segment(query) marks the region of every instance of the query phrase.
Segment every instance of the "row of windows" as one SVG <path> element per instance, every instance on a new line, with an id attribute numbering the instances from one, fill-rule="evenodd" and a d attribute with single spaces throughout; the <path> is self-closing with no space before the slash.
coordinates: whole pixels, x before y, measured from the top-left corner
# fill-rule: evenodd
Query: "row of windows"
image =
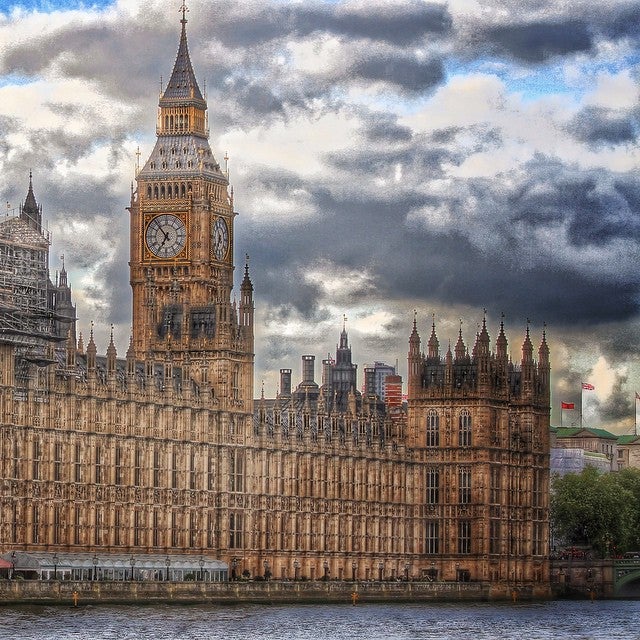
<path id="1" fill-rule="evenodd" d="M 501 521 L 497 519 L 490 519 L 489 524 L 489 554 L 497 554 L 504 553 L 503 542 L 509 546 L 512 553 L 522 553 L 523 540 L 513 537 L 506 541 L 502 540 L 503 529 Z M 434 555 L 444 552 L 441 545 L 441 532 L 440 521 L 430 521 L 426 523 L 425 534 L 425 554 Z M 456 550 L 458 554 L 470 554 L 472 550 L 472 523 L 468 520 L 459 520 L 457 527 L 457 533 Z M 544 537 L 545 525 L 541 522 L 534 522 L 532 526 L 532 555 L 544 555 Z"/>
<path id="2" fill-rule="evenodd" d="M 112 522 L 108 522 L 104 508 L 97 507 L 89 524 L 85 507 L 73 507 L 71 511 L 61 506 L 56 506 L 53 510 L 52 522 L 48 522 L 46 517 L 50 509 L 43 509 L 38 505 L 32 505 L 27 512 L 30 522 L 28 539 L 32 543 L 73 544 L 77 545 L 92 544 L 98 546 L 131 544 L 135 546 L 174 547 L 189 547 L 193 548 L 205 546 L 213 547 L 215 543 L 215 515 L 209 512 L 206 517 L 195 511 L 184 513 L 173 511 L 167 515 L 164 510 L 156 509 L 150 515 L 140 510 L 135 510 L 133 514 L 133 528 L 129 531 L 131 524 L 130 513 L 122 507 L 115 507 Z M 19 540 L 18 524 L 22 519 L 17 504 L 13 505 L 12 542 Z M 51 535 L 47 533 L 51 526 Z"/>
<path id="3" fill-rule="evenodd" d="M 426 503 L 432 505 L 439 504 L 441 499 L 440 490 L 440 470 L 436 468 L 429 468 L 426 473 Z M 472 474 L 470 467 L 460 467 L 458 470 L 458 504 L 470 504 L 472 496 L 471 492 L 472 486 L 471 480 Z"/>
<path id="4" fill-rule="evenodd" d="M 426 422 L 426 447 L 436 447 L 440 446 L 440 418 L 438 414 L 435 410 L 430 410 L 427 415 Z M 472 442 L 472 421 L 470 411 L 464 410 L 459 414 L 458 427 L 458 446 L 465 447 L 471 446 Z"/>
<path id="5" fill-rule="evenodd" d="M 85 449 L 79 442 L 73 448 L 73 458 L 70 463 L 65 460 L 65 448 L 61 442 L 53 445 L 53 460 L 43 458 L 42 444 L 35 440 L 31 444 L 30 475 L 21 454 L 22 448 L 14 441 L 11 451 L 11 460 L 7 462 L 7 476 L 18 479 L 24 476 L 32 480 L 72 481 L 78 483 L 93 482 L 97 484 L 111 484 L 122 486 L 132 483 L 136 487 L 149 486 L 155 488 L 165 487 L 214 490 L 216 486 L 216 454 L 210 452 L 204 461 L 205 467 L 200 466 L 200 457 L 192 450 L 184 453 L 174 450 L 165 454 L 154 448 L 149 465 L 148 453 L 138 446 L 130 453 L 119 445 L 114 448 L 111 462 L 107 459 L 105 447 L 97 445 L 93 448 L 91 464 L 87 464 Z M 244 491 L 244 453 L 235 450 L 229 453 L 229 491 L 239 492 Z"/>

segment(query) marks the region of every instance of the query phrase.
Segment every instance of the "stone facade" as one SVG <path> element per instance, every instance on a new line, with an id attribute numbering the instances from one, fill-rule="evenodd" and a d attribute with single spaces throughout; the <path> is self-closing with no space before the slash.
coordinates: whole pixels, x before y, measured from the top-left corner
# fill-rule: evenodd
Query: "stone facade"
<path id="1" fill-rule="evenodd" d="M 495 355 L 490 352 L 485 326 L 470 354 L 460 339 L 454 355 L 439 356 L 434 326 L 427 356 L 422 353 L 416 322 L 409 340 L 409 412 L 396 408 L 388 414 L 381 399 L 358 393 L 346 330 L 341 334 L 335 362 L 323 362 L 327 375 L 321 386 L 313 382 L 311 355 L 303 382 L 291 392 L 289 369 L 282 370 L 286 384 L 277 398 L 253 401 L 253 288 L 246 264 L 238 305 L 232 303 L 234 195 L 208 144 L 206 105 L 190 65 L 184 18 L 175 69 L 160 102 L 157 145 L 139 174 L 130 205 L 133 332 L 126 358 L 118 358 L 113 339 L 100 357 L 91 331 L 86 348 L 68 329 L 65 341 L 44 345 L 49 359 L 31 362 L 9 337 L 0 342 L 0 549 L 69 550 L 98 553 L 205 553 L 228 562 L 232 577 L 245 573 L 276 578 L 465 580 L 548 585 L 549 362 L 545 338 L 534 362 L 528 328 L 520 366 L 513 365 L 506 356 L 506 339 L 501 328 Z M 17 374 L 29 370 L 18 394 Z"/>

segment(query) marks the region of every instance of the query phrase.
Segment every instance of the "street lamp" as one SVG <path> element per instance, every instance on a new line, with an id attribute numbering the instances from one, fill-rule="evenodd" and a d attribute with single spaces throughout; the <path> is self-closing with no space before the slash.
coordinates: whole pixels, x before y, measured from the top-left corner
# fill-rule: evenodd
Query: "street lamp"
<path id="1" fill-rule="evenodd" d="M 431 564 L 431 580 L 434 581 L 436 580 L 437 574 L 436 565 L 435 561 L 432 561 Z"/>
<path id="2" fill-rule="evenodd" d="M 352 563 L 352 581 L 356 582 L 356 572 L 357 564 L 354 560 Z"/>
<path id="3" fill-rule="evenodd" d="M 269 568 L 269 564 L 268 560 L 264 560 L 263 564 L 264 568 L 264 577 L 265 581 L 268 581 L 270 577 L 271 573 Z"/>
<path id="4" fill-rule="evenodd" d="M 233 556 L 232 561 L 232 573 L 231 577 L 232 581 L 237 579 L 237 575 L 236 571 L 238 562 L 238 558 Z"/>
<path id="5" fill-rule="evenodd" d="M 200 572 L 200 581 L 203 581 L 204 579 L 204 573 L 203 569 L 205 562 L 203 556 L 201 555 L 199 560 Z"/>
<path id="6" fill-rule="evenodd" d="M 165 560 L 166 570 L 165 577 L 165 581 L 168 581 L 169 579 L 169 569 L 171 562 L 170 558 L 167 554 L 167 556 Z"/>
<path id="7" fill-rule="evenodd" d="M 58 579 L 57 578 L 57 571 L 58 557 L 56 553 L 55 552 L 52 558 L 52 559 L 54 566 L 54 580 Z"/>
<path id="8" fill-rule="evenodd" d="M 130 580 L 131 581 L 133 581 L 134 577 L 134 567 L 136 563 L 136 560 L 134 556 L 132 555 L 130 558 L 129 562 L 131 567 Z"/>
<path id="9" fill-rule="evenodd" d="M 297 581 L 299 577 L 299 572 L 300 564 L 298 560 L 297 559 L 293 561 L 294 571 L 294 580 Z"/>
<path id="10" fill-rule="evenodd" d="M 404 569 L 405 567 L 405 581 L 408 582 L 409 580 L 409 572 L 410 564 L 408 563 L 406 563 Z"/>
<path id="11" fill-rule="evenodd" d="M 95 553 L 92 560 L 93 564 L 93 580 L 95 581 L 97 578 L 97 566 L 99 562 L 98 558 L 96 554 Z"/>
<path id="12" fill-rule="evenodd" d="M 383 562 L 379 562 L 378 566 L 379 576 L 379 581 L 382 582 L 383 580 L 383 574 L 384 564 Z"/>
<path id="13" fill-rule="evenodd" d="M 329 568 L 329 564 L 327 560 L 325 560 L 323 564 L 324 572 L 324 579 L 325 581 L 328 580 Z"/>
<path id="14" fill-rule="evenodd" d="M 455 566 L 456 568 L 456 581 L 460 581 L 460 568 L 459 570 L 460 564 L 458 563 L 457 562 Z"/>

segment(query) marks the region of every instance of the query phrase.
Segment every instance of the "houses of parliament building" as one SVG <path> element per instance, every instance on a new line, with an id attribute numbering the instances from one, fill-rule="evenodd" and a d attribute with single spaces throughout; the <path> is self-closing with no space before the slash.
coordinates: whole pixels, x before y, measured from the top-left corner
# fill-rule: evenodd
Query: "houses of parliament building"
<path id="1" fill-rule="evenodd" d="M 126 354 L 118 356 L 112 337 L 101 356 L 91 329 L 85 337 L 76 332 L 75 311 L 64 265 L 53 283 L 49 278 L 49 243 L 31 181 L 20 215 L 0 222 L 0 553 L 13 550 L 100 554 L 202 554 L 228 564 L 230 577 L 267 575 L 275 579 L 416 579 L 488 582 L 497 589 L 518 583 L 543 592 L 548 586 L 550 365 L 544 333 L 536 353 L 527 326 L 519 362 L 511 361 L 502 324 L 492 345 L 485 321 L 469 348 L 460 334 L 453 349 L 441 350 L 434 322 L 422 342 L 416 317 L 408 327 L 408 403 L 390 408 L 368 385 L 359 392 L 346 328 L 342 327 L 335 357 L 322 362 L 322 381 L 314 381 L 314 356 L 303 356 L 303 380 L 293 388 L 290 369 L 282 369 L 278 396 L 254 399 L 254 288 L 246 263 L 238 303 L 232 302 L 235 215 L 232 188 L 209 146 L 207 108 L 189 58 L 184 12 L 179 47 L 172 75 L 159 100 L 156 146 L 137 176 L 130 203 L 130 282 L 133 294 L 132 333 Z"/>

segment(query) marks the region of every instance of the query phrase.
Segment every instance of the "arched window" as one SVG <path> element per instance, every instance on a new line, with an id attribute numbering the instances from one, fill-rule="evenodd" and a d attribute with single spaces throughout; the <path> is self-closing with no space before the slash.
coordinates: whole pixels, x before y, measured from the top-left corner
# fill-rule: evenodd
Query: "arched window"
<path id="1" fill-rule="evenodd" d="M 158 187 L 156 184 L 154 187 L 154 198 L 157 199 L 158 199 L 159 195 Z"/>
<path id="2" fill-rule="evenodd" d="M 426 447 L 435 447 L 439 446 L 439 417 L 435 410 L 430 410 L 427 415 L 426 432 Z"/>
<path id="3" fill-rule="evenodd" d="M 186 195 L 186 187 L 184 183 L 182 183 L 181 186 L 181 196 L 183 199 Z"/>
<path id="4" fill-rule="evenodd" d="M 148 199 L 151 199 L 152 197 L 152 188 L 149 184 L 147 190 L 147 195 Z"/>
<path id="5" fill-rule="evenodd" d="M 161 185 L 160 190 L 160 196 L 163 200 L 165 197 L 165 186 L 163 185 Z"/>
<path id="6" fill-rule="evenodd" d="M 472 421 L 470 413 L 468 410 L 462 410 L 459 417 L 459 437 L 458 442 L 459 446 L 464 447 L 471 446 L 472 436 Z"/>

